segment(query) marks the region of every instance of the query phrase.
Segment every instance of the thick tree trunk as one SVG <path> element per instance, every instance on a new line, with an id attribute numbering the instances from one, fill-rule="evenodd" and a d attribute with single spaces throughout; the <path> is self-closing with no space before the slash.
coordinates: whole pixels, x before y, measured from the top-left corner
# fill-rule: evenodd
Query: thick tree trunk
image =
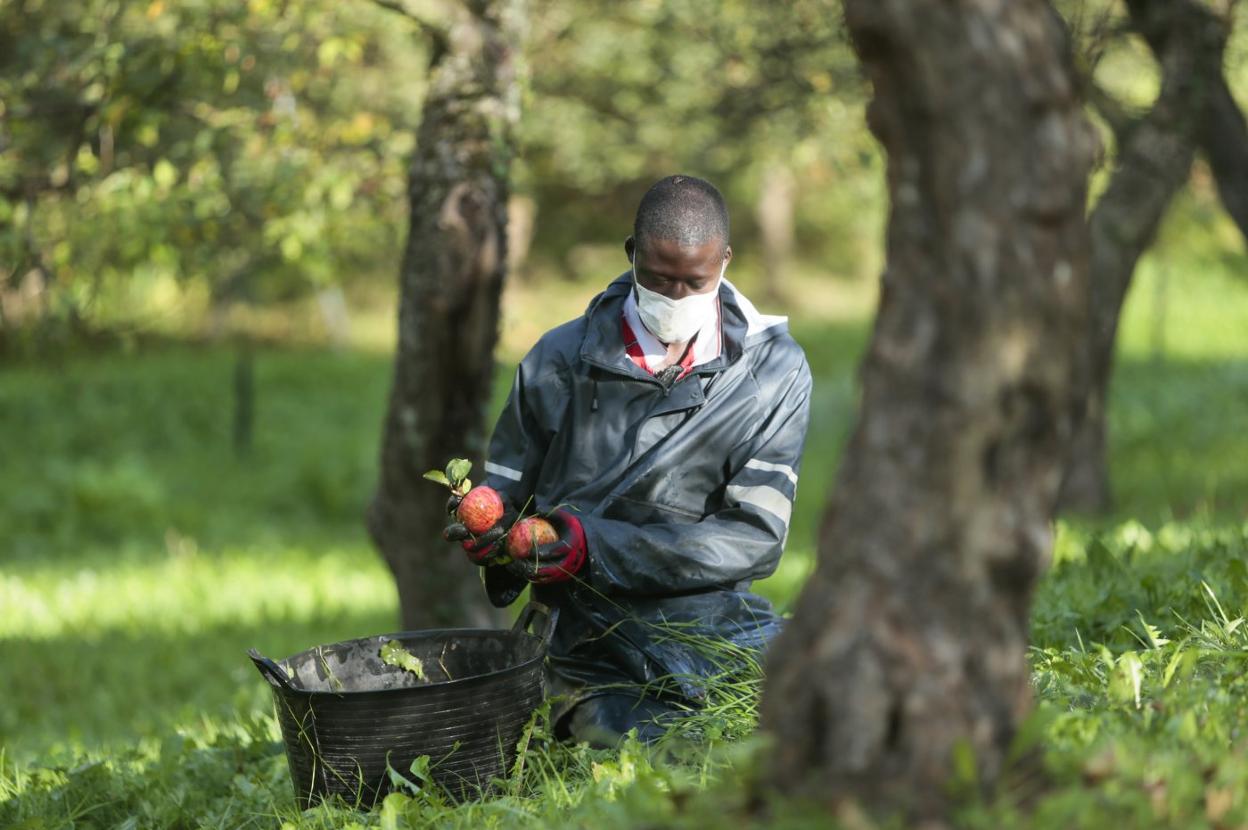
<path id="1" fill-rule="evenodd" d="M 819 562 L 770 658 L 761 720 L 776 744 L 767 775 L 774 788 L 837 806 L 850 799 L 920 817 L 944 815 L 954 754 L 963 750 L 985 786 L 1000 774 L 1017 723 L 1028 707 L 1027 626 L 1032 587 L 1050 557 L 1052 510 L 1084 380 L 1088 242 L 1084 213 L 1087 177 L 1097 140 L 1082 114 L 1060 19 L 1042 0 L 845 0 L 846 22 L 874 91 L 868 122 L 887 153 L 891 204 L 887 264 L 873 336 L 862 367 L 862 406 L 820 534 Z"/>
<path id="2" fill-rule="evenodd" d="M 500 297 L 505 272 L 508 177 L 513 126 L 516 118 L 512 0 L 478 0 L 467 5 L 448 35 L 448 50 L 433 72 L 410 172 L 410 230 L 400 277 L 399 338 L 392 391 L 384 427 L 380 481 L 368 514 L 368 530 L 396 577 L 403 625 L 407 629 L 454 625 L 490 625 L 496 618 L 485 597 L 476 571 L 457 550 L 440 538 L 447 492 L 421 477 L 428 469 L 441 469 L 451 457 L 473 457 L 478 477 L 485 436 L 484 418 L 492 392 Z"/>
<path id="3" fill-rule="evenodd" d="M 1088 346 L 1091 357 L 1091 376 L 1085 413 L 1072 447 L 1060 497 L 1061 510 L 1092 513 L 1107 511 L 1111 505 L 1106 410 L 1119 318 L 1138 260 L 1148 248 L 1173 197 L 1188 179 L 1200 128 L 1206 121 L 1207 104 L 1222 78 L 1222 52 L 1227 34 L 1226 25 L 1195 0 L 1131 0 L 1129 4 L 1133 26 L 1152 44 L 1162 72 L 1162 87 L 1150 112 L 1138 122 L 1127 126 L 1119 135 L 1116 166 L 1107 189 L 1090 216 L 1092 243 L 1091 321 Z"/>

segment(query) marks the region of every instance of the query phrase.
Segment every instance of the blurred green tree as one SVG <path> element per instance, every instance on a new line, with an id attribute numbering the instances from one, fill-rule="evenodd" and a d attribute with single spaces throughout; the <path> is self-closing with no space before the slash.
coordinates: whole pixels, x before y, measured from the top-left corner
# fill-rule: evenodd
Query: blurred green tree
<path id="1" fill-rule="evenodd" d="M 402 213 L 401 159 L 410 148 L 411 103 L 424 91 L 423 55 L 387 26 L 387 14 L 369 4 L 209 0 L 165 2 L 15 0 L 0 7 L 0 313 L 8 313 L 10 332 L 23 320 L 108 324 L 151 323 L 150 316 L 171 313 L 153 300 L 173 296 L 222 315 L 231 303 L 281 300 L 375 272 L 380 252 L 397 257 Z"/>
<path id="2" fill-rule="evenodd" d="M 863 100 L 862 83 L 837 18 L 816 0 L 771 5 L 729 0 L 710 8 L 695 0 L 667 0 L 622 4 L 596 0 L 569 3 L 540 0 L 534 6 L 530 51 L 535 55 L 521 130 L 517 188 L 533 196 L 540 212 L 534 247 L 573 277 L 586 266 L 579 254 L 586 244 L 621 244 L 638 200 L 653 180 L 679 170 L 715 180 L 732 204 L 767 205 L 766 214 L 793 212 L 794 223 L 759 221 L 756 211 L 734 211 L 734 233 L 764 243 L 769 292 L 779 296 L 786 251 L 796 243 L 830 270 L 857 275 L 879 222 L 878 153 L 856 112 Z"/>

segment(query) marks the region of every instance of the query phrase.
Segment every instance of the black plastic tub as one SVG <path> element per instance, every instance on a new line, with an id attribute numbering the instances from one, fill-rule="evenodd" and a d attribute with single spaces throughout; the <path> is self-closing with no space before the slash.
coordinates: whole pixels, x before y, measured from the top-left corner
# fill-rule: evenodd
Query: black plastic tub
<path id="1" fill-rule="evenodd" d="M 544 660 L 556 615 L 537 603 L 525 607 L 512 630 L 461 629 L 406 632 L 357 639 L 311 648 L 276 662 L 251 649 L 249 656 L 272 687 L 298 805 L 303 810 L 334 794 L 366 810 L 394 788 L 387 767 L 407 777 L 413 760 L 428 755 L 430 778 L 459 801 L 479 797 L 509 769 L 525 726 L 545 696 Z M 422 661 L 426 679 L 382 662 L 379 649 L 393 639 Z M 535 621 L 542 627 L 540 635 L 529 632 Z"/>

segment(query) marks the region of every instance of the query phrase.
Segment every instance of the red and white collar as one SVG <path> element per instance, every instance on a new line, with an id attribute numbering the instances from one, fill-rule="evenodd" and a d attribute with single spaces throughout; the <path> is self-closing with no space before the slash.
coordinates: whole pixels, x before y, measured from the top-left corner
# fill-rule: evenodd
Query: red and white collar
<path id="1" fill-rule="evenodd" d="M 635 291 L 630 290 L 624 303 L 623 318 L 634 339 L 635 347 L 629 351 L 635 362 L 653 374 L 654 368 L 667 357 L 667 347 L 645 327 L 638 313 Z M 722 350 L 722 311 L 717 300 L 716 305 L 716 318 L 714 328 L 706 327 L 695 336 L 692 348 L 692 361 L 689 368 L 710 362 L 719 356 Z M 644 360 L 644 364 L 637 359 Z"/>

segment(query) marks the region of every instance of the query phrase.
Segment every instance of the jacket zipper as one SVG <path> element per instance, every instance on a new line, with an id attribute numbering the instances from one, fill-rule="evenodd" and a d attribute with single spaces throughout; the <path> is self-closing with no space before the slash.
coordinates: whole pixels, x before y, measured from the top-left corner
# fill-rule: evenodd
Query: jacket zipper
<path id="1" fill-rule="evenodd" d="M 712 376 L 712 384 L 715 376 L 727 370 L 727 366 L 712 370 L 693 368 L 686 377 L 670 385 L 666 386 L 652 375 L 643 376 L 619 371 L 618 367 L 612 366 L 581 354 L 580 359 L 590 367 L 591 387 L 591 403 L 590 412 L 595 413 L 599 410 L 598 387 L 598 370 L 604 370 L 629 379 L 652 383 L 662 389 L 664 398 L 669 397 L 672 390 L 679 382 L 683 382 L 695 377 Z M 711 383 L 703 388 L 704 402 Z"/>

